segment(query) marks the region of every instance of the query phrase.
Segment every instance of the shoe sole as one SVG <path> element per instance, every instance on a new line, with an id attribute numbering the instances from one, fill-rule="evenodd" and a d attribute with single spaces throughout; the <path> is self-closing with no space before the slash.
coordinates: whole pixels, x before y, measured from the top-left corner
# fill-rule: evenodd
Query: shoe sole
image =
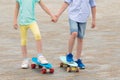
<path id="1" fill-rule="evenodd" d="M 23 69 L 29 69 L 27 68 L 20 68 Z"/>
<path id="2" fill-rule="evenodd" d="M 21 69 L 28 69 L 29 67 L 24 68 L 26 67 L 21 67 Z"/>
<path id="3" fill-rule="evenodd" d="M 78 67 L 81 69 L 85 69 L 86 68 L 82 68 Z"/>

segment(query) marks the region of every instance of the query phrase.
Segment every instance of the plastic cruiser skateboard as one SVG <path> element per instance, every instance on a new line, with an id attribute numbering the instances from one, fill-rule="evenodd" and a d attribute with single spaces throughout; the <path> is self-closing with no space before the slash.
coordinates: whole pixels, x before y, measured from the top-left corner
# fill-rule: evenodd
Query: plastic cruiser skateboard
<path id="1" fill-rule="evenodd" d="M 34 69 L 38 66 L 39 69 L 40 67 L 40 72 L 43 74 L 50 73 L 54 73 L 54 69 L 52 68 L 52 64 L 48 63 L 47 64 L 43 64 L 39 62 L 38 61 L 37 57 L 33 57 L 32 60 L 33 63 L 31 64 L 31 68 Z"/>
<path id="2" fill-rule="evenodd" d="M 66 61 L 66 56 L 60 56 L 61 64 L 60 62 L 60 67 L 61 67 L 65 68 L 67 72 L 79 72 L 80 71 L 78 67 L 78 64 L 75 62 L 70 63 Z"/>

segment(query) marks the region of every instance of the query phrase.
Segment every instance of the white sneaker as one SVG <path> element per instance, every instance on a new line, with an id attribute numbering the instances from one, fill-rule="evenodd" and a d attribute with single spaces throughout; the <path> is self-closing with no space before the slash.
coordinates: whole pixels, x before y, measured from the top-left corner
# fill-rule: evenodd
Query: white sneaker
<path id="1" fill-rule="evenodd" d="M 38 58 L 38 62 L 39 62 L 43 64 L 47 64 L 48 62 L 44 56 L 39 56 Z"/>
<path id="2" fill-rule="evenodd" d="M 21 68 L 24 69 L 28 69 L 29 67 L 29 60 L 23 60 L 22 65 L 21 63 Z"/>

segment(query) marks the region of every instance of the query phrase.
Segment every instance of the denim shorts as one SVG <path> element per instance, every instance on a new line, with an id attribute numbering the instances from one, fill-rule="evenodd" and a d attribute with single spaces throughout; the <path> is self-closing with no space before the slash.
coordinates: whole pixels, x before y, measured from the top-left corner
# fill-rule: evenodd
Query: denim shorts
<path id="1" fill-rule="evenodd" d="M 76 37 L 81 38 L 83 39 L 85 34 L 86 26 L 86 22 L 84 23 L 77 22 L 70 19 L 69 18 L 70 31 L 71 35 L 73 32 L 77 32 L 78 34 L 79 35 Z"/>

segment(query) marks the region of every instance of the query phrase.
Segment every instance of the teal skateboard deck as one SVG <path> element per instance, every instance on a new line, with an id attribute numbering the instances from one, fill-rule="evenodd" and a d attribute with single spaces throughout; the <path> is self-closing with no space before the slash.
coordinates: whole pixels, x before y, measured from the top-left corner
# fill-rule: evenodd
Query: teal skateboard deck
<path id="1" fill-rule="evenodd" d="M 73 72 L 71 71 L 79 72 L 78 64 L 76 62 L 72 62 L 72 63 L 67 62 L 66 57 L 67 56 L 60 56 L 61 64 L 60 62 L 60 67 L 65 67 L 67 72 Z"/>
<path id="2" fill-rule="evenodd" d="M 37 57 L 33 57 L 32 60 L 33 64 L 32 62 L 31 67 L 33 69 L 35 69 L 37 65 L 41 70 L 41 73 L 45 74 L 45 73 L 49 72 L 50 73 L 54 73 L 54 71 L 53 67 L 51 63 L 43 64 L 39 62 L 38 61 Z"/>

